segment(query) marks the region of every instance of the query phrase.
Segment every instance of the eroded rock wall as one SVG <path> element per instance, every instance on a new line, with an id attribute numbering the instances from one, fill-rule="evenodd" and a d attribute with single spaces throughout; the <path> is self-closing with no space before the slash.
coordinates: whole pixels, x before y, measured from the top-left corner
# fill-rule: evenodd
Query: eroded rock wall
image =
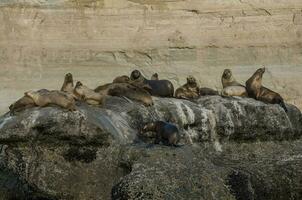
<path id="1" fill-rule="evenodd" d="M 0 113 L 6 112 L 9 104 L 22 95 L 25 90 L 44 88 L 56 89 L 60 87 L 65 72 L 72 72 L 76 79 L 80 80 L 91 87 L 110 81 L 117 75 L 128 74 L 134 68 L 140 69 L 146 76 L 150 76 L 154 71 L 159 72 L 160 77 L 171 79 L 176 86 L 184 83 L 186 75 L 193 74 L 200 80 L 200 85 L 221 89 L 220 76 L 225 67 L 231 68 L 239 81 L 243 82 L 260 66 L 264 65 L 269 69 L 264 77 L 264 84 L 282 94 L 287 101 L 302 108 L 301 92 L 302 60 L 302 2 L 298 0 L 280 0 L 276 1 L 244 0 L 219 1 L 205 0 L 103 0 L 44 0 L 40 1 L 28 0 L 0 0 L 0 64 L 1 70 L 0 77 L 1 81 L 0 90 Z"/>

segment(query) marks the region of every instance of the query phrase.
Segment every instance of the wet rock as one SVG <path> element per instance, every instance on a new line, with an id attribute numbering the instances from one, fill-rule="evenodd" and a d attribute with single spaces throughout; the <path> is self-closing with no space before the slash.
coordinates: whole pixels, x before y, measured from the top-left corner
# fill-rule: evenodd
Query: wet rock
<path id="1" fill-rule="evenodd" d="M 293 199 L 301 198 L 302 157 L 301 132 L 302 120 L 301 113 L 295 106 L 287 105 L 290 112 L 286 113 L 277 105 L 270 105 L 247 98 L 224 98 L 217 96 L 199 98 L 196 102 L 167 98 L 154 98 L 154 106 L 147 107 L 125 98 L 113 97 L 108 99 L 102 108 L 80 104 L 75 112 L 66 111 L 56 107 L 32 108 L 14 115 L 6 114 L 0 118 L 0 162 L 3 169 L 13 174 L 4 179 L 0 177 L 0 183 L 3 187 L 0 199 L 10 199 L 14 194 L 23 198 L 76 199 L 183 199 L 191 198 L 206 199 L 287 199 L 286 193 Z M 169 147 L 162 145 L 152 145 L 136 135 L 144 123 L 156 120 L 168 121 L 177 125 L 182 136 L 181 147 Z M 12 195 L 11 190 L 17 191 Z"/>

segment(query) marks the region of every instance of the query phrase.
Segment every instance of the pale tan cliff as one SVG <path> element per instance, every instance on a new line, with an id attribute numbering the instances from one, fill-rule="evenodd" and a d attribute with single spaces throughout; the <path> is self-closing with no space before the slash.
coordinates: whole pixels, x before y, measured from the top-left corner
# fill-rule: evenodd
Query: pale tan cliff
<path id="1" fill-rule="evenodd" d="M 60 87 L 65 73 L 70 72 L 79 80 L 91 87 L 110 81 L 117 75 L 129 74 L 132 69 L 140 69 L 146 76 L 150 76 L 153 72 L 159 72 L 160 77 L 171 79 L 176 86 L 183 84 L 187 75 L 195 75 L 200 81 L 201 86 L 221 89 L 220 77 L 224 68 L 231 68 L 236 78 L 243 83 L 259 67 L 264 65 L 269 69 L 264 77 L 264 84 L 282 94 L 288 102 L 292 103 L 302 108 L 302 91 L 301 87 L 302 69 L 302 0 L 296 0 L 189 0 L 40 0 L 0 0 L 0 81 L 0 113 L 7 111 L 8 105 L 23 94 L 25 90 L 44 88 L 55 89 Z"/>

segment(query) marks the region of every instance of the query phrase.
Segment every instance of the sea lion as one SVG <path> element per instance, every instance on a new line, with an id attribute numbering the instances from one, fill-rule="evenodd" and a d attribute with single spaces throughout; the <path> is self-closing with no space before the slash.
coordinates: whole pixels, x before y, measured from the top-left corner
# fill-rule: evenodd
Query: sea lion
<path id="1" fill-rule="evenodd" d="M 37 106 L 41 107 L 45 107 L 53 104 L 56 105 L 61 106 L 59 107 L 65 108 L 71 111 L 74 111 L 75 109 L 75 101 L 73 95 L 61 91 L 55 90 L 50 91 L 45 89 L 41 89 L 43 90 L 35 91 L 31 91 L 25 92 L 25 96 L 28 97 L 32 98 L 32 99 Z"/>
<path id="2" fill-rule="evenodd" d="M 238 83 L 232 74 L 231 70 L 229 69 L 225 69 L 222 76 L 221 80 L 222 82 L 223 88 L 230 86 L 240 86 L 245 87 L 242 84 Z"/>
<path id="3" fill-rule="evenodd" d="M 262 78 L 265 71 L 265 68 L 259 68 L 246 82 L 246 89 L 247 87 L 248 96 L 257 100 L 267 103 L 274 104 L 279 104 L 287 113 L 287 108 L 281 95 L 263 86 L 262 85 Z"/>
<path id="4" fill-rule="evenodd" d="M 154 122 L 148 123 L 142 128 L 141 133 L 142 134 L 150 131 L 155 132 L 156 132 L 156 138 L 154 143 L 158 145 L 160 141 L 165 142 L 169 145 L 171 145 L 176 146 L 178 143 L 180 139 L 180 135 L 177 127 L 174 125 L 173 124 L 162 121 L 158 121 Z"/>
<path id="5" fill-rule="evenodd" d="M 148 80 L 137 70 L 133 70 L 135 71 L 132 71 L 130 78 L 133 81 L 143 83 L 148 85 L 153 89 L 149 92 L 152 96 L 169 97 L 173 97 L 174 91 L 174 89 L 173 85 L 170 81 L 166 80 Z"/>
<path id="6" fill-rule="evenodd" d="M 201 96 L 205 96 L 209 95 L 210 96 L 215 95 L 219 95 L 219 92 L 213 89 L 205 87 L 201 88 L 199 88 L 199 95 Z"/>
<path id="7" fill-rule="evenodd" d="M 245 87 L 239 86 L 229 86 L 227 87 L 226 87 L 222 90 L 221 95 L 224 96 L 233 96 L 246 97 L 247 95 L 247 93 Z"/>
<path id="8" fill-rule="evenodd" d="M 124 76 L 119 76 L 114 79 L 113 82 L 114 83 L 129 83 L 130 81 L 130 77 L 126 75 L 122 75 Z"/>
<path id="9" fill-rule="evenodd" d="M 113 82 L 114 83 L 128 83 L 136 87 L 138 87 L 144 89 L 150 93 L 152 90 L 152 88 L 148 85 L 142 82 L 134 81 L 131 80 L 129 76 L 123 75 L 124 76 L 119 76 L 114 79 Z"/>
<path id="10" fill-rule="evenodd" d="M 154 73 L 151 77 L 151 80 L 159 80 L 158 73 Z"/>
<path id="11" fill-rule="evenodd" d="M 103 103 L 105 95 L 98 93 L 84 85 L 79 81 L 78 81 L 74 89 L 74 94 L 77 98 L 78 99 L 86 102 L 91 105 L 98 105 Z"/>
<path id="12" fill-rule="evenodd" d="M 67 73 L 65 76 L 63 86 L 62 84 L 61 91 L 66 92 L 72 94 L 73 94 L 74 87 L 73 78 L 72 74 L 71 73 Z"/>
<path id="13" fill-rule="evenodd" d="M 177 98 L 184 99 L 191 99 L 198 98 L 199 96 L 199 88 L 196 79 L 192 76 L 188 76 L 187 79 L 187 83 L 177 89 L 176 89 L 175 93 L 175 97 Z"/>
<path id="14" fill-rule="evenodd" d="M 145 90 L 139 87 L 133 85 L 129 83 L 110 83 L 108 84 L 107 84 L 97 87 L 94 91 L 101 94 L 102 95 L 106 95 L 124 97 L 122 96 L 129 98 L 129 99 L 141 102 L 146 106 L 150 106 L 153 105 L 153 101 L 151 95 Z"/>
<path id="15" fill-rule="evenodd" d="M 20 111 L 24 110 L 28 108 L 34 107 L 36 106 L 32 98 L 25 96 L 24 96 L 18 100 L 14 103 L 9 106 L 9 109 L 11 113 L 19 112 Z"/>

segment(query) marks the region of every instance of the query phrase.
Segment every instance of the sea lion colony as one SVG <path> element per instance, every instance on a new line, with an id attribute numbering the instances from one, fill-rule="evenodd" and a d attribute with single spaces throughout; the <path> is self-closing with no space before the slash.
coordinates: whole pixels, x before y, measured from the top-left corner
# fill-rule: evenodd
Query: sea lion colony
<path id="1" fill-rule="evenodd" d="M 139 70 L 133 70 L 129 77 L 125 75 L 117 77 L 110 83 L 99 86 L 93 90 L 78 81 L 74 86 L 73 77 L 71 73 L 66 74 L 64 80 L 63 84 L 60 90 L 54 90 L 50 91 L 46 89 L 25 92 L 23 97 L 18 100 L 9 107 L 11 114 L 18 112 L 31 107 L 42 107 L 55 105 L 71 111 L 76 110 L 76 101 L 85 102 L 91 105 L 102 105 L 108 96 L 114 96 L 125 97 L 142 103 L 146 106 L 153 106 L 152 96 L 181 98 L 182 99 L 193 100 L 201 96 L 212 95 L 219 95 L 219 91 L 204 87 L 200 88 L 196 79 L 192 76 L 187 76 L 187 82 L 182 86 L 176 89 L 174 94 L 174 85 L 168 80 L 159 79 L 157 73 L 153 74 L 150 80 L 144 77 Z M 279 104 L 287 113 L 287 109 L 283 99 L 279 94 L 261 85 L 265 68 L 260 68 L 247 80 L 245 86 L 237 82 L 230 69 L 225 69 L 221 78 L 223 88 L 220 94 L 222 96 L 236 96 L 253 98 L 266 103 L 275 104 Z M 179 140 L 179 136 L 177 127 L 167 122 L 158 121 L 156 122 L 151 122 L 145 125 L 141 132 L 142 134 L 148 131 L 152 131 L 156 133 L 156 137 L 155 144 L 160 140 L 165 142 L 170 145 L 176 145 Z"/>

